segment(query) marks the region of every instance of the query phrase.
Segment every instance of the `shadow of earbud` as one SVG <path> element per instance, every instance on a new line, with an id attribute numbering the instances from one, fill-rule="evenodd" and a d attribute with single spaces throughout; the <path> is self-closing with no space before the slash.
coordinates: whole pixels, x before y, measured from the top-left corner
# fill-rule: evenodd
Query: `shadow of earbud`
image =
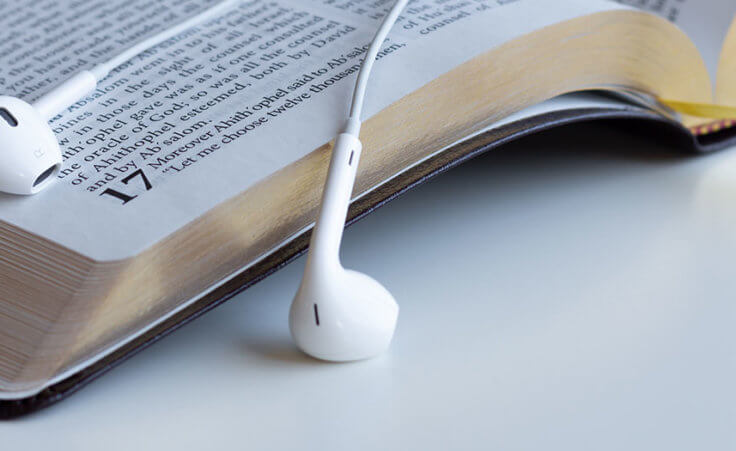
<path id="1" fill-rule="evenodd" d="M 288 337 L 277 339 L 265 337 L 245 337 L 237 344 L 241 355 L 248 360 L 254 357 L 261 363 L 267 363 L 276 364 L 282 366 L 286 365 L 303 366 L 321 366 L 325 364 L 306 355 L 299 350 Z"/>

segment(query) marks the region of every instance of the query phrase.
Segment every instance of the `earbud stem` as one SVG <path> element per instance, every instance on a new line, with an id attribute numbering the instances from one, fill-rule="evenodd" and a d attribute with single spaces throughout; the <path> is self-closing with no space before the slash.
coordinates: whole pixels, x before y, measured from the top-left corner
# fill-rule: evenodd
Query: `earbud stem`
<path id="1" fill-rule="evenodd" d="M 34 108 L 38 111 L 41 116 L 48 120 L 53 118 L 94 90 L 98 82 L 97 77 L 92 73 L 88 71 L 83 71 L 78 73 L 43 96 L 33 103 Z"/>
<path id="2" fill-rule="evenodd" d="M 362 147 L 360 140 L 354 135 L 347 133 L 342 133 L 336 138 L 323 194 L 321 207 L 311 239 L 309 255 L 307 265 L 307 271 L 313 271 L 319 268 L 331 268 L 339 264 L 339 251 L 348 210 L 355 180 Z M 320 265 L 312 265 L 315 261 L 320 261 Z"/>

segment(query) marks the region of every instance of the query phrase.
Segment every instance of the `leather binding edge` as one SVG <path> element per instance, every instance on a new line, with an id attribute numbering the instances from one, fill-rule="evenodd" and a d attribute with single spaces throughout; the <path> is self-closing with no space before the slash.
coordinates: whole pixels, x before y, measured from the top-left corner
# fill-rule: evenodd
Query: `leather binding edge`
<path id="1" fill-rule="evenodd" d="M 548 113 L 509 124 L 468 139 L 410 168 L 352 203 L 348 215 L 347 227 L 411 189 L 440 174 L 475 157 L 519 138 L 568 124 L 598 120 L 624 120 L 632 126 L 645 125 L 641 128 L 645 133 L 654 134 L 654 130 L 667 130 L 669 139 L 674 139 L 676 146 L 690 152 L 701 153 L 722 149 L 736 142 L 736 130 L 724 131 L 697 138 L 681 125 L 643 108 L 631 106 L 625 109 L 580 109 Z M 218 306 L 292 262 L 306 251 L 311 233 L 311 228 L 274 251 L 261 261 L 142 335 L 72 375 L 32 396 L 20 399 L 0 401 L 0 419 L 12 419 L 35 412 L 59 402 L 169 334 Z"/>

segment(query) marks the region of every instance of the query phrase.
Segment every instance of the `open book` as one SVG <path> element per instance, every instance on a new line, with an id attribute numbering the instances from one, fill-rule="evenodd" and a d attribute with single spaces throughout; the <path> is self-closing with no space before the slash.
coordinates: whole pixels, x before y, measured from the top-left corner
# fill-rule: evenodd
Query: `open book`
<path id="1" fill-rule="evenodd" d="M 373 32 L 391 2 L 316 0 L 245 0 L 226 15 L 148 50 L 101 81 L 97 90 L 51 121 L 64 153 L 64 167 L 55 186 L 34 197 L 0 196 L 0 417 L 26 413 L 56 401 L 142 347 L 278 269 L 305 249 L 319 202 L 330 155 L 329 142 L 343 124 L 354 79 Z M 736 4 L 731 0 L 416 0 L 407 8 L 380 54 L 369 89 L 362 137 L 364 148 L 349 219 L 353 221 L 430 176 L 510 139 L 563 123 L 609 117 L 648 120 L 657 133 L 671 133 L 696 152 L 724 147 L 734 135 L 733 122 L 681 114 L 667 105 L 736 104 Z M 33 2 L 0 2 L 0 93 L 33 101 L 68 76 L 212 6 L 213 1 L 136 0 Z"/>

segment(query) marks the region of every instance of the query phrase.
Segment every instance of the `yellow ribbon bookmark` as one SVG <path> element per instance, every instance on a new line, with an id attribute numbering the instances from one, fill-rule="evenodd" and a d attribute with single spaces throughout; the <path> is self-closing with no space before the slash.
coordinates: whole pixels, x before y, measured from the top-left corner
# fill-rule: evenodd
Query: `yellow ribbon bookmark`
<path id="1" fill-rule="evenodd" d="M 663 99 L 659 99 L 659 102 L 678 112 L 692 116 L 716 119 L 736 119 L 736 107 L 722 105 L 701 103 L 687 102 L 678 101 Z"/>
<path id="2" fill-rule="evenodd" d="M 677 101 L 665 99 L 657 99 L 660 103 L 679 113 L 700 118 L 711 119 L 715 120 L 706 123 L 691 127 L 691 131 L 696 135 L 703 135 L 716 132 L 724 129 L 736 126 L 736 107 L 722 105 L 703 103 Z"/>

